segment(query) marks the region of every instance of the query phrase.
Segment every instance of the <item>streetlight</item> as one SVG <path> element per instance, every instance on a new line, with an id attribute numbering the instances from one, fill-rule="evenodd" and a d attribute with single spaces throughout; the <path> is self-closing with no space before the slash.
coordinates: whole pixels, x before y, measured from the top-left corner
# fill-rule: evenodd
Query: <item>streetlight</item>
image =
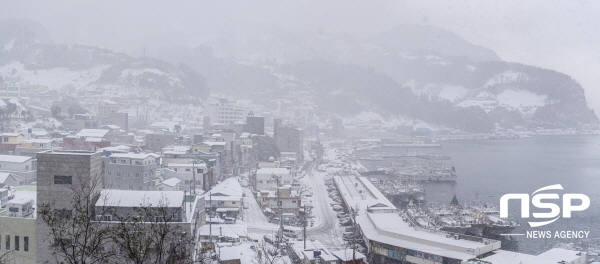
<path id="1" fill-rule="evenodd" d="M 282 203 L 280 199 L 279 184 L 279 183 L 281 176 L 278 176 L 274 174 L 272 174 L 271 177 L 272 178 L 276 180 L 277 202 L 278 208 L 279 206 L 280 229 L 278 233 L 278 238 L 279 242 L 278 244 L 282 242 L 283 238 L 283 214 Z"/>

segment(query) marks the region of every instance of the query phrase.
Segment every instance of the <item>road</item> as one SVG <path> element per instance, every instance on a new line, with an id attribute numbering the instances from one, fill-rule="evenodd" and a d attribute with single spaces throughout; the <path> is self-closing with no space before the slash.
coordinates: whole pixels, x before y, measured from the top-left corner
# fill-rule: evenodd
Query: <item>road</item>
<path id="1" fill-rule="evenodd" d="M 342 247 L 343 242 L 342 235 L 342 228 L 338 226 L 338 221 L 335 213 L 329 204 L 333 201 L 329 196 L 324 183 L 323 175 L 313 172 L 314 167 L 313 162 L 307 162 L 303 168 L 307 173 L 307 178 L 304 182 L 306 183 L 308 188 L 312 188 L 313 192 L 313 215 L 316 217 L 315 226 L 307 228 L 307 235 L 308 239 L 317 240 L 324 244 L 333 248 Z M 244 221 L 248 226 L 248 232 L 252 234 L 256 234 L 256 238 L 266 235 L 274 234 L 279 227 L 277 224 L 269 223 L 267 217 L 265 217 L 257 202 L 253 197 L 251 190 L 244 187 L 245 197 L 244 201 L 248 204 L 249 208 L 244 210 Z M 287 226 L 284 228 L 301 231 L 301 227 L 293 227 Z"/>
<path id="2" fill-rule="evenodd" d="M 338 226 L 338 219 L 330 204 L 333 200 L 329 197 L 324 180 L 322 175 L 315 175 L 314 170 L 314 164 L 308 161 L 304 168 L 307 172 L 309 180 L 307 183 L 312 185 L 314 199 L 313 200 L 313 214 L 321 220 L 314 226 L 307 229 L 307 233 L 310 238 L 318 240 L 324 244 L 332 247 L 336 246 L 338 247 L 343 244 L 341 227 Z"/>

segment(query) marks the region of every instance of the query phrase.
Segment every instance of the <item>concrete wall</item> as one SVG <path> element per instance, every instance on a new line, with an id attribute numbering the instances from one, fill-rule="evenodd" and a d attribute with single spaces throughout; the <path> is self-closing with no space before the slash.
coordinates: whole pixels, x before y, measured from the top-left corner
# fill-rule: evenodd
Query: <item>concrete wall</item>
<path id="1" fill-rule="evenodd" d="M 150 182 L 157 177 L 157 171 L 158 164 L 156 163 L 137 165 L 133 164 L 111 163 L 109 157 L 102 157 L 103 167 L 104 165 L 103 176 L 104 182 L 103 186 L 108 189 L 129 190 L 150 190 Z"/>
<path id="2" fill-rule="evenodd" d="M 101 185 L 101 152 L 56 152 L 37 153 L 38 161 L 37 200 L 41 203 L 47 203 L 51 204 L 56 208 L 72 209 L 72 202 L 75 195 L 72 189 L 85 189 L 85 192 L 90 193 L 94 196 L 99 196 Z M 37 230 L 37 235 L 36 239 L 37 247 L 37 258 L 40 260 L 49 260 L 53 258 L 49 249 L 50 243 L 54 240 L 50 238 L 48 226 L 39 218 L 36 224 Z M 72 176 L 72 184 L 55 184 L 54 175 L 67 176 Z M 92 186 L 87 188 L 82 188 L 85 186 Z"/>
<path id="3" fill-rule="evenodd" d="M 30 218 L 0 217 L 0 255 L 6 254 L 6 240 L 7 236 L 10 236 L 10 252 L 2 259 L 2 263 L 11 264 L 32 264 L 37 263 L 36 254 L 37 254 L 36 239 L 36 219 Z M 19 250 L 17 251 L 15 247 L 15 236 L 19 236 Z M 28 250 L 25 252 L 25 238 L 28 238 Z"/>

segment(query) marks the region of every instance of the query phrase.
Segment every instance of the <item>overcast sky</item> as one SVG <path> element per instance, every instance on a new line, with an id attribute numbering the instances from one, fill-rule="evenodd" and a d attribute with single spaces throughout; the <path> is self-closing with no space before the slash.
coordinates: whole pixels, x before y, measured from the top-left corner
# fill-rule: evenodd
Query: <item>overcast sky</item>
<path id="1" fill-rule="evenodd" d="M 372 35 L 391 28 L 398 23 L 424 23 L 443 27 L 456 33 L 471 42 L 492 49 L 504 60 L 524 63 L 557 70 L 569 74 L 583 85 L 590 106 L 600 113 L 600 75 L 596 72 L 600 67 L 600 54 L 596 51 L 600 45 L 600 36 L 598 28 L 600 24 L 600 1 L 511 0 L 493 1 L 431 1 L 427 0 L 409 1 L 328 1 L 324 0 L 292 1 L 58 1 L 20 1 L 3 1 L 0 7 L 0 19 L 25 17 L 35 20 L 47 27 L 52 38 L 57 42 L 97 45 L 115 50 L 133 53 L 145 47 L 152 49 L 164 45 L 193 44 L 208 35 L 225 30 L 244 30 L 253 26 L 276 25 L 281 27 L 313 31 L 321 27 L 330 32 L 346 32 L 358 35 Z"/>

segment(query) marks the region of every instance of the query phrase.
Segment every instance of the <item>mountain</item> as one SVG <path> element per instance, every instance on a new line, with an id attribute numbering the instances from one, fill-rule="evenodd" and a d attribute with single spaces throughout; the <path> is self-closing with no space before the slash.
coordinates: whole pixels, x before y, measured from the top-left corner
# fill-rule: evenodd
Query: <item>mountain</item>
<path id="1" fill-rule="evenodd" d="M 138 58 L 97 47 L 55 44 L 48 40 L 42 27 L 34 23 L 21 21 L 0 22 L 0 77 L 8 81 L 47 85 L 54 89 L 71 91 L 92 90 L 108 97 L 129 97 L 142 96 L 154 99 L 154 113 L 166 118 L 173 115 L 162 102 L 177 106 L 187 104 L 197 105 L 209 92 L 227 94 L 240 99 L 252 99 L 255 103 L 276 109 L 277 99 L 286 98 L 291 102 L 309 101 L 316 104 L 318 114 L 350 117 L 363 112 L 376 112 L 383 116 L 416 119 L 444 127 L 475 132 L 490 132 L 497 128 L 529 127 L 560 128 L 577 128 L 585 124 L 599 124 L 598 117 L 588 108 L 582 87 L 568 75 L 554 71 L 516 63 L 504 62 L 491 50 L 469 43 L 456 34 L 440 28 L 420 25 L 402 25 L 373 36 L 359 37 L 323 32 L 299 32 L 274 27 L 243 34 L 217 36 L 196 47 L 166 47 L 158 50 L 158 59 L 144 57 Z M 184 110 L 199 112 L 197 108 Z"/>
<path id="2" fill-rule="evenodd" d="M 376 111 L 387 116 L 398 116 L 421 119 L 438 125 L 475 132 L 489 132 L 496 128 L 512 128 L 516 126 L 535 128 L 577 128 L 584 124 L 598 124 L 598 119 L 593 111 L 587 107 L 583 88 L 569 76 L 555 71 L 527 65 L 502 61 L 494 51 L 472 44 L 453 33 L 441 28 L 422 25 L 400 25 L 388 31 L 362 38 L 318 32 L 305 32 L 283 31 L 279 29 L 256 31 L 251 35 L 227 35 L 206 41 L 203 46 L 193 49 L 184 48 L 164 50 L 160 57 L 164 59 L 174 58 L 172 54 L 179 54 L 179 58 L 207 76 L 209 83 L 218 83 L 221 90 L 228 94 L 249 96 L 261 102 L 298 91 L 312 92 L 319 108 L 326 113 L 349 116 L 365 111 Z M 246 48 L 242 48 L 244 43 L 249 43 Z M 230 52 L 231 57 L 222 57 Z"/>
<path id="3" fill-rule="evenodd" d="M 143 57 L 135 58 L 122 53 L 118 53 L 101 48 L 82 45 L 73 45 L 55 44 L 46 39 L 38 37 L 39 27 L 32 27 L 30 21 L 10 20 L 0 22 L 0 75 L 4 80 L 13 82 L 46 85 L 53 89 L 64 89 L 68 87 L 85 90 L 104 90 L 106 96 L 150 95 L 168 100 L 198 103 L 200 98 L 206 97 L 209 93 L 204 78 L 188 66 L 182 64 L 174 65 L 155 59 Z"/>

